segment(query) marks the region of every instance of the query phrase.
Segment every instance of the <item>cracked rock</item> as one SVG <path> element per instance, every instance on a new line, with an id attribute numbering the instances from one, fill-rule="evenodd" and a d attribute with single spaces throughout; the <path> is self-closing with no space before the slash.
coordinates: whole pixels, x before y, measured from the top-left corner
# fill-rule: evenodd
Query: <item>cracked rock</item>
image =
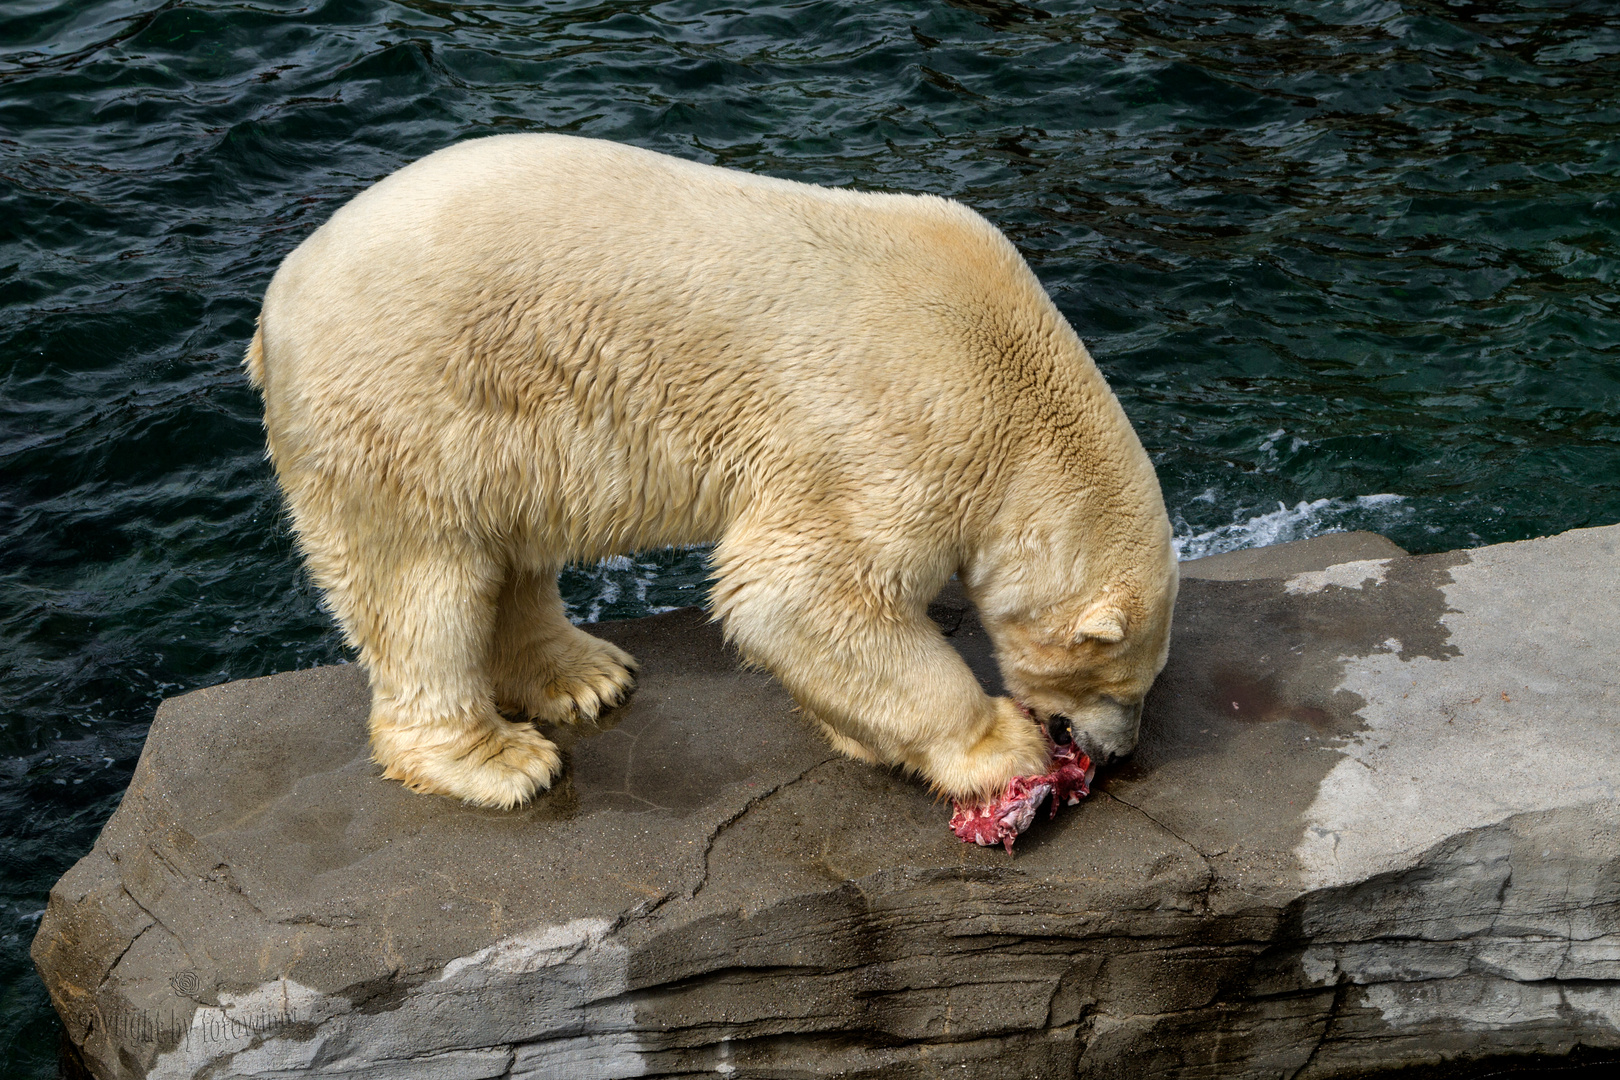
<path id="1" fill-rule="evenodd" d="M 808 730 L 772 679 L 741 668 L 701 613 L 689 610 L 595 628 L 642 660 L 641 685 L 630 703 L 594 725 L 553 732 L 570 759 L 564 780 L 528 808 L 506 814 L 415 795 L 378 777 L 365 747 L 366 683 L 352 666 L 295 672 L 204 689 L 163 704 L 126 797 L 89 854 L 55 885 L 33 956 L 86 1066 L 98 1077 L 569 1078 L 687 1075 L 924 1077 L 1332 1077 L 1517 1054 L 1620 1049 L 1620 708 L 1620 526 L 1444 555 L 1406 557 L 1382 538 L 1352 534 L 1187 564 L 1169 664 L 1145 707 L 1142 747 L 1084 802 L 1025 834 L 1015 856 L 959 843 L 945 827 L 950 811 L 910 780 L 836 757 Z M 988 640 L 962 595 L 948 589 L 929 610 L 989 687 L 998 687 Z"/>

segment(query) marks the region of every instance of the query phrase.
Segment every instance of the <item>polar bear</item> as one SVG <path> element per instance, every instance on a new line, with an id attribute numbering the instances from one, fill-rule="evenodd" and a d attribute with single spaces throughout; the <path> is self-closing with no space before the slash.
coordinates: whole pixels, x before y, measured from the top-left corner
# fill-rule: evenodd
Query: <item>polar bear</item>
<path id="1" fill-rule="evenodd" d="M 263 397 L 268 447 L 304 559 L 371 681 L 371 749 L 388 778 L 485 807 L 514 807 L 550 785 L 561 767 L 557 749 L 532 723 L 592 718 L 630 693 L 636 661 L 566 620 L 555 576 L 565 563 L 638 550 L 713 542 L 711 609 L 744 657 L 772 671 L 841 752 L 916 773 L 942 795 L 993 798 L 1012 777 L 1045 772 L 1049 750 L 1039 722 L 1066 718 L 1085 750 L 1104 761 L 1135 746 L 1142 698 L 1165 661 L 1178 578 L 1169 525 L 1152 465 L 1088 352 L 1005 236 L 971 210 L 943 198 L 830 189 L 717 168 L 605 141 L 528 133 L 467 140 L 405 167 L 356 196 L 286 258 L 270 282 L 245 366 Z M 1010 697 L 991 698 L 924 612 L 928 601 L 957 572 L 993 639 Z"/>

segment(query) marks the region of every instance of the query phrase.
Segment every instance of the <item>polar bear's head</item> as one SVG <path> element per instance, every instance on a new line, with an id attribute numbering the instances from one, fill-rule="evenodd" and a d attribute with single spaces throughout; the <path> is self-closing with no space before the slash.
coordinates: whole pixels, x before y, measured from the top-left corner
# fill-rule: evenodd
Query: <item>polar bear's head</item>
<path id="1" fill-rule="evenodd" d="M 1133 751 L 1138 739 L 1143 700 L 1167 660 L 1171 615 L 1177 589 L 1177 575 L 1172 557 L 1167 574 L 1146 587 L 1139 583 L 1108 586 L 1093 594 L 1044 606 L 1039 610 L 1004 610 L 985 619 L 994 640 L 1006 690 L 1040 721 L 1058 731 L 1067 730 L 1096 764 L 1106 764 Z"/>

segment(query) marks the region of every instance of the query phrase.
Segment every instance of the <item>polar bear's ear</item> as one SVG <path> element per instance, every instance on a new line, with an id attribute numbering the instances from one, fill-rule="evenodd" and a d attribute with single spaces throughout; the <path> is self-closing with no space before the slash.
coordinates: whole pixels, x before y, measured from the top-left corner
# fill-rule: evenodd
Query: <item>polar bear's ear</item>
<path id="1" fill-rule="evenodd" d="M 1126 621 L 1124 613 L 1110 602 L 1104 601 L 1092 606 L 1082 615 L 1073 628 L 1073 640 L 1077 643 L 1088 638 L 1109 644 L 1117 643 L 1123 640 L 1126 632 Z"/>

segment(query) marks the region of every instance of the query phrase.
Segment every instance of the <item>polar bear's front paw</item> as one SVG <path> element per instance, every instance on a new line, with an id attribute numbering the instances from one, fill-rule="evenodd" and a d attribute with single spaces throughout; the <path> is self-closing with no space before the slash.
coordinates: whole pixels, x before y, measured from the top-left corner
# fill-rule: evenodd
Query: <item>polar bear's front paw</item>
<path id="1" fill-rule="evenodd" d="M 455 732 L 401 728 L 373 732 L 374 759 L 384 767 L 383 777 L 398 780 L 415 792 L 458 798 L 471 805 L 505 810 L 529 801 L 537 791 L 549 788 L 562 765 L 557 746 L 527 724 L 512 724 L 497 717 Z"/>
<path id="2" fill-rule="evenodd" d="M 995 698 L 992 722 L 980 728 L 967 746 L 944 745 L 932 749 L 920 770 L 938 793 L 967 802 L 983 801 L 999 797 L 1013 778 L 1043 774 L 1050 766 L 1050 753 L 1045 732 L 1010 698 Z"/>
<path id="3" fill-rule="evenodd" d="M 603 712 L 626 701 L 635 685 L 634 672 L 639 668 L 634 658 L 614 644 L 576 630 L 566 645 L 547 659 L 546 674 L 503 686 L 497 694 L 497 701 L 502 710 L 540 722 L 569 723 L 593 720 Z"/>

